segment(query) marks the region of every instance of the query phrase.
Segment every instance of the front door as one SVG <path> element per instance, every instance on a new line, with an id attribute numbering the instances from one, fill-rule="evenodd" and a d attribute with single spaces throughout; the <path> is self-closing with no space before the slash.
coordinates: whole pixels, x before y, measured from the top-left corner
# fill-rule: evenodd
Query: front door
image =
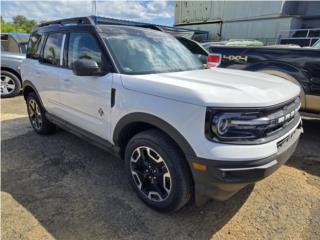
<path id="1" fill-rule="evenodd" d="M 66 62 L 67 68 L 64 69 L 64 73 L 61 79 L 61 103 L 63 107 L 64 114 L 63 119 L 81 128 L 105 139 L 107 139 L 109 133 L 110 103 L 111 90 L 113 74 L 109 73 L 103 76 L 78 76 L 73 73 L 72 68 L 74 61 L 81 59 L 91 59 L 97 62 L 101 69 L 103 64 L 101 47 L 93 34 L 89 32 L 70 32 L 68 40 Z"/>

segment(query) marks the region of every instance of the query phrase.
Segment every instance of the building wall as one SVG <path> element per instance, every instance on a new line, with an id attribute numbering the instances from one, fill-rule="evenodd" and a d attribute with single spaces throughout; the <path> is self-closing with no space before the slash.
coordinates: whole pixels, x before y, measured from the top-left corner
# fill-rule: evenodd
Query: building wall
<path id="1" fill-rule="evenodd" d="M 222 39 L 257 39 L 267 44 L 276 44 L 278 38 L 278 34 L 281 30 L 286 29 L 290 29 L 294 23 L 294 19 L 290 17 L 286 18 L 280 18 L 260 20 L 252 21 L 232 22 L 223 24 L 223 30 Z"/>
<path id="2" fill-rule="evenodd" d="M 311 1 L 303 2 L 280 0 L 278 1 L 222 1 L 212 1 L 208 2 L 198 1 L 177 1 L 175 11 L 175 26 L 199 30 L 209 31 L 209 40 L 245 39 L 258 39 L 267 44 L 275 44 L 281 30 L 285 30 L 301 28 L 313 28 L 320 27 L 320 1 L 314 2 Z"/>
<path id="3" fill-rule="evenodd" d="M 283 14 L 288 15 L 299 15 L 305 17 L 318 16 L 319 18 L 320 14 L 320 1 L 287 1 L 284 3 L 283 10 Z"/>
<path id="4" fill-rule="evenodd" d="M 257 39 L 262 41 L 266 44 L 275 44 L 278 39 L 278 34 L 281 30 L 285 29 L 289 29 L 296 24 L 296 19 L 289 17 L 285 18 L 275 19 L 271 19 L 252 21 L 244 21 L 224 23 L 221 29 L 221 23 L 200 24 L 192 25 L 188 25 L 187 28 L 198 30 L 207 31 L 209 32 L 209 39 L 217 41 L 221 40 L 236 39 Z M 222 32 L 220 37 L 220 31 Z"/>
<path id="5" fill-rule="evenodd" d="M 210 1 L 206 2 L 200 1 L 177 1 L 175 11 L 175 25 L 207 21 L 215 21 L 219 20 L 226 21 L 232 21 L 249 19 L 253 18 L 264 17 L 279 16 L 282 12 L 282 8 L 284 1 L 227 1 Z"/>

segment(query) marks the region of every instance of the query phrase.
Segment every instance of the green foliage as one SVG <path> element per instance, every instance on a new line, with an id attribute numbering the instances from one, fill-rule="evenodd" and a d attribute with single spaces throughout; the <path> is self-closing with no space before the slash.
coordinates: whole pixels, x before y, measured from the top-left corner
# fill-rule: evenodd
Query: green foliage
<path id="1" fill-rule="evenodd" d="M 13 17 L 13 22 L 5 22 L 1 15 L 1 32 L 12 32 L 29 33 L 35 28 L 37 24 L 34 20 L 30 20 L 26 18 L 27 17 L 20 15 L 16 15 L 18 16 Z"/>

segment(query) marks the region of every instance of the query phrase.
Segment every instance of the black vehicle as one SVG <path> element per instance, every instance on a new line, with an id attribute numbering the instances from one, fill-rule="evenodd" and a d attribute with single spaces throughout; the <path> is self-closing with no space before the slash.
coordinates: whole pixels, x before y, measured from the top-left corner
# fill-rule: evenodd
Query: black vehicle
<path id="1" fill-rule="evenodd" d="M 301 48 L 257 47 L 239 47 L 219 46 L 213 45 L 209 46 L 205 46 L 210 53 L 216 56 L 219 63 L 219 67 L 262 72 L 281 77 L 295 83 L 301 87 L 301 92 L 300 96 L 302 105 L 301 108 L 303 112 L 320 114 L 320 46 L 318 42 L 311 48 Z"/>
<path id="2" fill-rule="evenodd" d="M 17 95 L 21 92 L 21 86 L 22 84 L 20 74 L 20 65 L 25 58 L 25 55 L 27 47 L 27 43 L 29 38 L 29 34 L 21 33 L 1 33 L 1 79 L 0 92 L 1 98 L 6 98 L 13 97 Z"/>
<path id="3" fill-rule="evenodd" d="M 186 47 L 190 51 L 205 65 L 207 65 L 208 57 L 209 53 L 202 45 L 195 41 L 184 37 L 179 36 L 175 38 Z"/>

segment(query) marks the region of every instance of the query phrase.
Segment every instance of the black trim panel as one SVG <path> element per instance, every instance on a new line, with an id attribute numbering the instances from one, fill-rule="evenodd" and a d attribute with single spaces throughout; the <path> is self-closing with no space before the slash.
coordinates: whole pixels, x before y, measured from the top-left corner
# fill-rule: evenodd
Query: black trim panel
<path id="1" fill-rule="evenodd" d="M 302 132 L 302 126 L 299 126 L 293 133 L 289 135 L 290 137 L 285 138 L 285 142 L 278 146 L 278 152 L 275 154 L 263 159 L 256 159 L 258 160 L 232 162 L 228 161 L 220 161 L 208 159 L 196 158 L 193 160 L 206 165 L 208 169 L 206 172 L 202 172 L 192 169 L 195 185 L 196 195 L 209 197 L 218 200 L 226 200 L 236 193 L 241 189 L 249 184 L 256 182 L 265 178 L 273 173 L 291 157 L 295 150 L 298 144 L 300 135 Z"/>
<path id="2" fill-rule="evenodd" d="M 113 108 L 115 104 L 116 90 L 115 88 L 111 88 L 111 108 Z"/>
<path id="3" fill-rule="evenodd" d="M 121 134 L 122 130 L 127 126 L 132 123 L 146 123 L 154 126 L 160 129 L 171 137 L 178 145 L 184 153 L 188 161 L 192 156 L 196 156 L 196 155 L 190 144 L 187 141 L 179 132 L 179 131 L 172 126 L 168 123 L 161 119 L 153 115 L 145 113 L 132 113 L 125 116 L 119 120 L 114 130 L 113 136 L 113 140 L 115 144 L 115 145 L 119 145 L 119 141 Z"/>
<path id="4" fill-rule="evenodd" d="M 66 121 L 47 112 L 46 111 L 46 116 L 49 121 L 68 131 L 77 136 L 111 153 L 119 157 L 119 149 L 108 141 L 102 138 L 82 129 Z"/>
<path id="5" fill-rule="evenodd" d="M 24 81 L 23 81 L 22 85 L 23 93 L 24 95 L 25 88 L 28 87 L 32 88 L 33 90 L 36 94 L 43 108 L 44 108 L 44 106 L 39 94 L 36 88 L 31 81 L 27 80 L 26 80 Z M 26 101 L 26 98 L 25 99 Z"/>

